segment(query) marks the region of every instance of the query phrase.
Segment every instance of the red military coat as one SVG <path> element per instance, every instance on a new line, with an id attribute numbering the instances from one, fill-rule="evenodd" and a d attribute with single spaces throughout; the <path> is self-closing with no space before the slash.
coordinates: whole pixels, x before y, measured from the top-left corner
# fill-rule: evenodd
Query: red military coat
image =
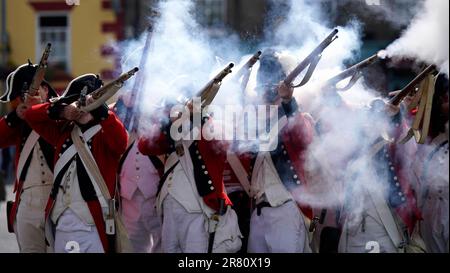
<path id="1" fill-rule="evenodd" d="M 0 148 L 5 148 L 11 146 L 15 146 L 16 150 L 15 157 L 15 168 L 17 173 L 17 167 L 21 153 L 23 147 L 26 141 L 32 130 L 25 121 L 21 120 L 17 115 L 15 111 L 14 111 L 0 119 Z M 20 196 L 21 192 L 20 188 L 22 187 L 21 182 L 16 180 L 14 185 L 15 201 L 11 211 L 10 217 L 7 222 L 12 225 L 15 220 L 16 214 L 20 200 Z M 54 168 L 53 167 L 53 154 L 54 152 L 52 148 L 48 146 L 43 139 L 39 139 L 44 156 L 50 169 Z M 8 228 L 12 233 L 12 226 L 8 226 Z M 29 170 L 24 170 L 25 173 Z"/>
<path id="2" fill-rule="evenodd" d="M 195 181 L 199 195 L 203 198 L 204 202 L 211 208 L 218 211 L 220 207 L 219 199 L 224 200 L 224 205 L 232 205 L 232 204 L 226 193 L 223 180 L 223 173 L 225 165 L 227 145 L 224 142 L 216 140 L 206 140 L 202 135 L 201 140 L 194 141 L 187 152 L 190 152 L 193 163 Z M 160 124 L 154 124 L 151 129 L 149 136 L 144 136 L 139 140 L 138 147 L 141 153 L 147 155 L 157 155 L 170 154 L 175 151 L 174 143 L 170 136 L 170 126 L 163 126 Z"/>
<path id="3" fill-rule="evenodd" d="M 107 118 L 99 122 L 102 128 L 91 140 L 91 152 L 108 187 L 111 196 L 114 196 L 116 183 L 116 175 L 117 169 L 121 155 L 125 152 L 127 146 L 128 136 L 125 128 L 113 112 L 109 111 Z M 25 117 L 30 126 L 47 141 L 51 144 L 55 146 L 55 162 L 57 162 L 62 152 L 66 149 L 71 137 L 72 126 L 68 126 L 62 131 L 64 121 L 57 121 L 50 119 L 49 114 L 50 103 L 46 103 L 34 106 L 26 112 Z M 109 252 L 113 250 L 109 244 L 109 240 L 105 231 L 105 223 L 103 217 L 103 213 L 99 202 L 96 196 L 91 196 L 87 202 L 87 204 L 92 215 L 101 239 L 105 252 Z M 46 219 L 50 214 L 56 199 L 58 189 L 54 189 L 49 199 L 46 210 Z M 54 174 L 55 178 L 59 174 Z"/>
<path id="4" fill-rule="evenodd" d="M 412 182 L 413 173 L 411 170 L 414 158 L 412 156 L 414 155 L 411 150 L 411 143 L 402 144 L 396 143 L 389 143 L 384 150 L 384 155 L 390 165 L 390 174 L 387 182 L 389 185 L 390 190 L 389 195 L 390 206 L 394 209 L 408 229 L 409 234 L 412 234 L 418 220 L 421 220 L 422 216 L 417 204 L 417 194 Z M 404 134 L 406 127 L 405 120 L 400 121 L 394 121 L 393 137 L 398 142 Z"/>
<path id="5" fill-rule="evenodd" d="M 21 126 L 23 123 L 17 116 L 15 113 L 11 112 L 11 113 L 7 115 L 0 119 L 0 135 L 1 133 L 0 142 L 0 148 L 7 148 L 5 147 L 15 146 L 16 150 L 15 157 L 15 165 L 16 169 L 19 160 L 21 148 L 23 141 L 23 137 L 26 137 L 23 126 Z M 14 191 L 15 193 L 18 185 L 18 181 L 16 181 L 14 187 Z"/>
<path id="6" fill-rule="evenodd" d="M 280 131 L 278 135 L 278 144 L 275 150 L 270 152 L 275 167 L 281 180 L 288 190 L 292 191 L 301 185 L 306 187 L 308 183 L 305 171 L 305 166 L 309 144 L 313 142 L 314 129 L 312 120 L 307 114 L 299 112 L 296 100 L 292 99 L 288 104 L 283 104 L 279 107 L 278 116 L 279 121 L 285 115 L 287 119 L 287 123 Z M 246 152 L 238 154 L 239 159 L 243 167 L 248 174 L 249 181 L 251 181 L 252 174 L 258 150 L 252 153 Z M 299 204 L 303 212 L 307 217 L 312 218 L 312 211 L 308 204 Z M 236 181 L 237 178 L 234 173 L 231 177 L 231 181 Z"/>

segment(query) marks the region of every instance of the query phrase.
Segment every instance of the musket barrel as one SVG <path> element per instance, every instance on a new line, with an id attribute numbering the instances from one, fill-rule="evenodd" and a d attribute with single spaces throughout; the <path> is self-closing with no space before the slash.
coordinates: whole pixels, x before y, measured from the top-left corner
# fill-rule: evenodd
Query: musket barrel
<path id="1" fill-rule="evenodd" d="M 81 107 L 81 110 L 85 112 L 89 112 L 95 109 L 105 102 L 110 98 L 122 87 L 124 82 L 134 75 L 139 69 L 136 67 L 125 73 L 124 73 L 114 80 L 92 92 L 91 95 L 94 100 L 89 104 L 84 107 Z"/>
<path id="2" fill-rule="evenodd" d="M 379 59 L 378 54 L 375 54 L 370 57 L 358 63 L 343 71 L 337 75 L 327 81 L 326 86 L 336 84 L 342 80 L 351 76 L 355 75 L 355 73 L 371 65 L 377 61 Z"/>
<path id="3" fill-rule="evenodd" d="M 153 23 L 150 23 L 147 31 L 147 35 L 142 54 L 140 61 L 139 68 L 145 72 L 145 68 L 150 48 L 153 32 Z M 130 101 L 131 101 L 130 105 L 134 106 L 139 99 L 141 91 L 140 89 L 143 83 L 144 73 L 140 73 L 143 75 L 138 75 L 135 80 L 131 92 L 131 97 Z M 127 108 L 126 114 L 123 123 L 127 125 L 130 124 L 132 118 L 135 113 L 139 113 L 139 107 L 132 107 L 137 109 L 131 110 Z"/>
<path id="4" fill-rule="evenodd" d="M 110 87 L 117 84 L 122 84 L 127 80 L 133 76 L 139 69 L 138 67 L 134 67 L 134 68 L 125 73 L 121 74 L 119 77 L 100 88 L 96 90 L 91 93 L 92 98 L 96 99 L 101 96 L 106 92 L 107 92 Z"/>
<path id="5" fill-rule="evenodd" d="M 234 66 L 234 63 L 230 63 L 229 65 L 220 72 L 219 73 L 214 79 L 216 81 L 222 81 L 226 76 L 232 72 L 231 70 Z"/>
<path id="6" fill-rule="evenodd" d="M 254 65 L 259 59 L 262 53 L 261 51 L 258 51 L 245 63 L 239 71 L 235 74 L 234 78 L 237 79 L 241 78 L 243 74 L 254 66 Z"/>
<path id="7" fill-rule="evenodd" d="M 43 80 L 45 75 L 45 71 L 47 67 L 48 58 L 51 50 L 51 43 L 47 43 L 47 44 L 44 50 L 36 71 L 34 75 L 28 91 L 30 96 L 36 96 L 38 93 L 39 88 Z"/>
<path id="8" fill-rule="evenodd" d="M 413 91 L 416 86 L 431 73 L 432 73 L 436 70 L 436 66 L 434 65 L 430 65 L 418 75 L 399 92 L 399 93 L 389 100 L 389 103 L 393 105 L 397 105 L 401 103 L 401 102 L 409 93 Z"/>
<path id="9" fill-rule="evenodd" d="M 320 56 L 320 55 L 324 50 L 326 48 L 336 39 L 338 38 L 337 33 L 338 33 L 338 29 L 334 29 L 307 57 L 285 78 L 284 83 L 287 85 L 292 85 L 292 83 L 299 74 L 314 61 L 314 59 Z"/>
<path id="10" fill-rule="evenodd" d="M 234 67 L 234 63 L 230 63 L 221 71 L 210 81 L 198 92 L 196 93 L 196 97 L 200 97 L 202 102 L 204 101 L 207 96 L 211 102 L 213 98 L 214 98 L 217 93 L 213 93 L 211 96 L 211 91 L 214 84 L 219 84 L 226 76 L 232 72 L 232 68 Z"/>

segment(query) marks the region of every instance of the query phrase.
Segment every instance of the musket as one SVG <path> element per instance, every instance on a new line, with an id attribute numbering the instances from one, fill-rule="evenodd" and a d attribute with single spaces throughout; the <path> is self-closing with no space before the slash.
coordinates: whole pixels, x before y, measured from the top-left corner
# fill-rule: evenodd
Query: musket
<path id="1" fill-rule="evenodd" d="M 300 87 L 306 84 L 310 79 L 321 57 L 323 52 L 332 42 L 338 38 L 337 34 L 339 30 L 335 29 L 308 55 L 284 80 L 284 83 L 289 86 L 291 86 L 295 88 Z M 299 74 L 305 70 L 309 65 L 309 67 L 302 81 L 297 85 L 293 85 L 293 81 L 297 78 Z"/>
<path id="2" fill-rule="evenodd" d="M 262 53 L 261 51 L 258 51 L 243 65 L 235 75 L 234 78 L 237 82 L 240 78 L 242 78 L 241 85 L 241 90 L 243 91 L 246 89 L 250 76 L 252 69 L 256 62 L 259 60 Z"/>
<path id="3" fill-rule="evenodd" d="M 95 109 L 105 102 L 110 98 L 123 86 L 124 82 L 133 76 L 139 69 L 136 67 L 125 73 L 124 73 L 114 80 L 103 86 L 94 91 L 90 95 L 93 100 L 94 101 L 79 109 L 85 112 L 89 112 Z"/>
<path id="4" fill-rule="evenodd" d="M 86 85 L 81 91 L 80 94 L 78 101 L 78 106 L 79 108 L 84 107 L 86 106 L 87 100 L 87 95 L 88 89 Z"/>
<path id="5" fill-rule="evenodd" d="M 145 72 L 145 67 L 150 48 L 152 38 L 153 30 L 153 24 L 149 25 L 147 35 L 142 54 L 140 61 L 139 68 L 141 72 Z M 140 98 L 141 89 L 145 73 L 140 73 L 135 79 L 131 92 L 130 105 L 134 107 L 139 96 Z M 127 106 L 126 114 L 123 123 L 127 126 L 129 125 L 133 117 L 133 114 L 140 109 L 129 109 Z"/>
<path id="6" fill-rule="evenodd" d="M 430 65 L 426 68 L 409 83 L 392 98 L 388 102 L 393 105 L 398 105 L 402 102 L 404 98 L 414 91 L 418 84 L 427 77 L 430 73 L 434 73 L 436 70 L 436 66 L 434 65 Z"/>
<path id="7" fill-rule="evenodd" d="M 210 104 L 216 96 L 222 82 L 225 77 L 232 72 L 232 68 L 234 67 L 234 63 L 230 63 L 222 70 L 211 80 L 198 92 L 196 93 L 196 97 L 200 97 L 201 99 L 202 107 L 204 107 Z"/>
<path id="8" fill-rule="evenodd" d="M 45 48 L 44 50 L 41 58 L 36 71 L 33 76 L 31 83 L 28 90 L 28 94 L 31 96 L 35 96 L 38 95 L 38 92 L 41 84 L 44 79 L 45 74 L 47 66 L 48 66 L 48 59 L 51 49 L 51 43 L 48 43 Z"/>
<path id="9" fill-rule="evenodd" d="M 255 63 L 259 60 L 262 53 L 263 52 L 259 51 L 253 55 L 239 70 L 234 76 L 234 79 L 239 79 L 243 76 L 250 70 L 251 70 Z"/>
<path id="10" fill-rule="evenodd" d="M 325 85 L 327 87 L 331 87 L 336 90 L 341 91 L 346 91 L 350 89 L 357 81 L 362 75 L 362 70 L 363 70 L 373 64 L 379 59 L 378 54 L 374 54 L 374 55 L 358 63 L 343 71 L 337 75 L 327 81 Z M 349 82 L 345 87 L 341 88 L 336 87 L 336 84 L 345 79 L 351 77 L 350 81 Z"/>

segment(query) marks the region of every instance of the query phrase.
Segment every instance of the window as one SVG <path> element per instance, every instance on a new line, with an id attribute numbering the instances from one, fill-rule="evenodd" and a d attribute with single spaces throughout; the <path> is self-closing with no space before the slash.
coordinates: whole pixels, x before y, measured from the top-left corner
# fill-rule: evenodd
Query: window
<path id="1" fill-rule="evenodd" d="M 199 17 L 199 21 L 204 25 L 209 27 L 213 27 L 220 26 L 224 24 L 225 18 L 226 1 L 222 0 L 198 0 L 197 5 Z"/>
<path id="2" fill-rule="evenodd" d="M 69 72 L 69 23 L 69 19 L 67 14 L 39 14 L 37 20 L 37 53 L 36 55 L 38 59 L 34 62 L 38 62 L 44 48 L 47 43 L 52 43 L 51 53 L 49 60 L 49 64 L 53 67 L 61 69 L 67 72 Z"/>

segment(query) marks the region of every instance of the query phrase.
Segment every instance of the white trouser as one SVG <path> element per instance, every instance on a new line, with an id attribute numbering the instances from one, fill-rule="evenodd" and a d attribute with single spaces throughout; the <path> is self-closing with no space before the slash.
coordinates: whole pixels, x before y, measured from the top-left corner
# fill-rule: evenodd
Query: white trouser
<path id="1" fill-rule="evenodd" d="M 123 217 L 124 223 L 128 232 L 129 238 L 135 252 L 140 253 L 150 253 L 161 252 L 161 220 L 156 213 L 155 202 L 156 202 L 155 198 L 146 199 L 139 189 L 133 194 L 132 201 L 122 197 L 122 208 L 121 212 Z"/>
<path id="2" fill-rule="evenodd" d="M 428 196 L 424 203 L 422 210 L 423 220 L 420 224 L 420 231 L 427 248 L 427 251 L 433 253 L 449 253 L 449 206 L 448 197 L 433 195 L 435 196 Z"/>
<path id="3" fill-rule="evenodd" d="M 261 210 L 261 215 L 257 216 L 257 210 L 254 211 L 251 217 L 249 238 L 248 245 L 248 253 L 307 253 L 311 252 L 309 244 L 308 232 L 305 225 L 303 216 L 294 201 L 290 201 L 278 207 L 263 207 Z"/>
<path id="4" fill-rule="evenodd" d="M 14 228 L 20 251 L 23 253 L 43 253 L 47 252 L 47 247 L 45 242 L 44 221 L 45 208 L 52 186 L 53 185 L 45 185 L 43 186 L 36 186 L 24 190 L 21 195 Z"/>
<path id="5" fill-rule="evenodd" d="M 55 239 L 55 243 L 54 247 L 55 253 L 104 253 L 104 251 L 98 232 L 95 225 L 87 225 L 68 207 L 59 218 L 56 226 Z"/>
<path id="6" fill-rule="evenodd" d="M 162 250 L 166 253 L 207 253 L 209 235 L 205 228 L 205 223 L 206 219 L 203 213 L 188 213 L 185 208 L 168 193 L 163 202 L 163 212 L 162 235 Z"/>
<path id="7" fill-rule="evenodd" d="M 344 226 L 339 246 L 339 252 L 352 253 L 396 253 L 399 251 L 390 238 L 384 226 L 379 218 L 376 218 L 369 214 L 366 214 L 365 219 L 358 222 L 359 223 L 351 227 L 347 222 Z"/>

